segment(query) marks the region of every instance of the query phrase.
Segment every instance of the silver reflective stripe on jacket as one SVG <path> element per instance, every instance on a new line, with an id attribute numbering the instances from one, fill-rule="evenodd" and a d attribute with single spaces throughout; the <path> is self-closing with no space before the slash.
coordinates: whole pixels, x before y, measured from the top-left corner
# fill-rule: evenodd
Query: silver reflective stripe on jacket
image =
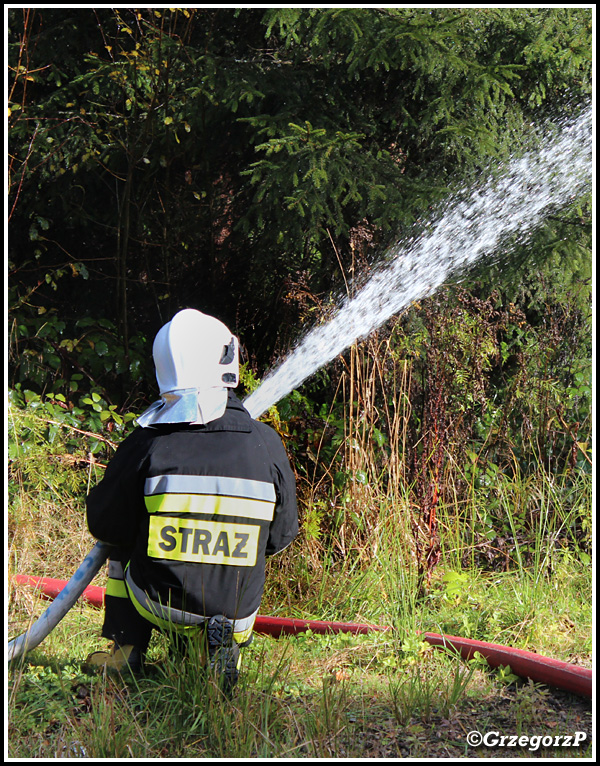
<path id="1" fill-rule="evenodd" d="M 270 502 L 276 502 L 275 488 L 272 483 L 254 480 L 230 477 L 169 474 L 146 478 L 144 492 L 146 496 L 158 494 L 197 494 L 218 495 L 253 499 Z"/>

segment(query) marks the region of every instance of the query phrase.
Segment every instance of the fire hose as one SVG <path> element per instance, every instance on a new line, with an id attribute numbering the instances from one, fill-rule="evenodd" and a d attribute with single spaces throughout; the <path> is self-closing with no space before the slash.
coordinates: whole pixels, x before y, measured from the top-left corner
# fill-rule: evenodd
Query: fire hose
<path id="1" fill-rule="evenodd" d="M 464 660 L 471 660 L 477 652 L 493 668 L 509 666 L 513 674 L 576 694 L 592 698 L 592 669 L 542 656 L 534 652 L 456 636 L 425 632 L 420 634 L 421 638 L 432 646 L 457 652 Z M 13 660 L 37 646 L 61 620 L 80 596 L 91 605 L 101 607 L 104 602 L 105 588 L 88 585 L 109 555 L 110 546 L 98 542 L 68 582 L 51 578 L 16 575 L 16 583 L 34 586 L 45 596 L 54 599 L 50 606 L 25 634 L 9 643 L 8 660 Z M 275 617 L 258 615 L 254 625 L 255 632 L 277 638 L 283 635 L 293 635 L 308 631 L 319 634 L 336 633 L 366 634 L 375 631 L 390 631 L 389 627 L 369 624 L 334 622 Z"/>
<path id="2" fill-rule="evenodd" d="M 71 578 L 67 583 L 62 583 L 63 587 L 54 593 L 55 597 L 52 603 L 31 627 L 27 632 L 9 642 L 8 647 L 8 661 L 14 660 L 26 652 L 38 646 L 41 642 L 56 626 L 68 612 L 85 590 L 108 557 L 111 546 L 98 541 Z M 16 577 L 18 583 L 21 576 Z"/>

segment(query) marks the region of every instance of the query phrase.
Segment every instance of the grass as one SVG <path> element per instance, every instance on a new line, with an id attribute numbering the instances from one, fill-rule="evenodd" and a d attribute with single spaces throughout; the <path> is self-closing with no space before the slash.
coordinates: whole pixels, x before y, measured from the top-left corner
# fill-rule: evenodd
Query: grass
<path id="1" fill-rule="evenodd" d="M 108 643 L 99 638 L 102 612 L 79 602 L 40 646 L 12 664 L 8 677 L 6 753 L 9 759 L 49 758 L 138 759 L 171 758 L 326 758 L 591 757 L 592 702 L 509 675 L 432 647 L 421 639 L 420 631 L 440 632 L 528 649 L 559 659 L 591 667 L 593 608 L 591 567 L 576 546 L 570 508 L 589 506 L 589 484 L 581 489 L 581 496 L 559 512 L 562 489 L 543 477 L 534 486 L 529 479 L 496 485 L 495 500 L 503 510 L 513 547 L 500 549 L 474 530 L 485 521 L 489 498 L 473 492 L 467 508 L 457 505 L 439 510 L 443 556 L 424 590 L 411 552 L 405 498 L 364 498 L 355 516 L 355 534 L 347 525 L 343 551 L 327 547 L 322 536 L 304 533 L 292 547 L 270 562 L 261 614 L 325 620 L 366 622 L 391 628 L 361 636 L 304 634 L 277 639 L 259 635 L 244 651 L 241 678 L 232 700 L 226 699 L 196 660 L 182 662 L 169 655 L 167 638 L 155 633 L 150 647 L 147 674 L 139 679 L 87 674 L 81 667 L 86 655 Z M 14 472 L 9 513 L 9 573 L 35 574 L 67 579 L 94 544 L 85 527 L 81 487 L 95 480 L 84 467 L 80 482 L 66 483 L 59 464 L 37 460 L 34 481 L 24 473 Z M 28 587 L 19 587 L 9 578 L 8 626 L 11 638 L 21 634 L 48 605 Z M 498 732 L 503 736 L 542 736 L 553 744 L 476 747 L 469 745 L 466 735 L 473 730 Z M 584 731 L 587 739 L 576 749 L 559 747 L 556 738 Z M 537 526 L 524 535 L 532 496 L 535 500 Z M 481 566 L 482 554 L 495 555 L 491 566 Z M 94 584 L 106 584 L 103 572 Z"/>
<path id="2" fill-rule="evenodd" d="M 43 646 L 12 670 L 10 684 L 8 755 L 14 759 L 71 757 L 106 758 L 330 758 L 454 756 L 458 753 L 478 754 L 467 746 L 463 729 L 487 719 L 490 727 L 503 733 L 570 733 L 583 727 L 583 722 L 549 716 L 548 690 L 529 683 L 508 688 L 494 674 L 432 648 L 413 635 L 400 640 L 396 635 L 380 633 L 356 637 L 342 634 L 326 636 L 304 634 L 277 640 L 259 636 L 244 653 L 243 672 L 234 699 L 229 701 L 193 662 L 179 663 L 169 658 L 164 640 L 157 636 L 152 644 L 148 674 L 139 680 L 82 673 L 80 660 L 99 643 L 96 636 L 101 615 L 87 606 L 75 614 L 70 613 Z M 586 755 L 582 749 L 569 755 Z"/>
<path id="3" fill-rule="evenodd" d="M 523 570 L 485 575 L 475 570 L 448 577 L 454 570 L 440 568 L 426 597 L 416 598 L 408 571 L 381 556 L 366 570 L 348 577 L 331 569 L 324 574 L 312 604 L 308 598 L 304 616 L 322 618 L 319 610 L 325 590 L 334 594 L 327 618 L 368 620 L 392 626 L 392 630 L 359 636 L 303 634 L 277 639 L 259 635 L 244 652 L 241 679 L 233 699 L 227 700 L 197 662 L 178 662 L 169 656 L 167 640 L 156 633 L 150 646 L 148 674 L 138 679 L 85 674 L 80 665 L 87 654 L 105 643 L 98 637 L 102 617 L 99 609 L 78 603 L 39 647 L 14 664 L 9 676 L 8 751 L 9 758 L 291 758 L 456 757 L 483 753 L 466 745 L 466 732 L 483 723 L 504 734 L 569 734 L 591 726 L 590 705 L 574 698 L 557 711 L 557 693 L 539 685 L 522 682 L 507 684 L 496 671 L 460 660 L 421 641 L 419 630 L 443 632 L 528 648 L 556 658 L 589 664 L 591 657 L 591 599 L 588 572 L 565 554 L 544 586 L 527 579 Z M 11 588 L 12 632 L 24 629 L 29 614 L 39 614 L 46 605 L 26 588 Z M 525 750 L 495 749 L 498 757 L 532 755 Z M 299 566 L 298 556 L 289 551 L 283 570 Z M 569 758 L 590 755 L 585 746 L 569 752 Z M 551 748 L 545 755 L 561 757 L 561 748 Z M 343 599 L 340 579 L 349 586 Z M 355 602 L 363 611 L 349 611 Z M 348 610 L 333 614 L 340 604 Z M 539 599 L 535 608 L 532 593 Z"/>

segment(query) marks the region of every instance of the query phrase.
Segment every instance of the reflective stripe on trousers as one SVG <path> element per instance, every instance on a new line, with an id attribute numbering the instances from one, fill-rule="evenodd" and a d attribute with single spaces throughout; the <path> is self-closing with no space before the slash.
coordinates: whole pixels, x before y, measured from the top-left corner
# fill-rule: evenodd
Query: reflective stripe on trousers
<path id="1" fill-rule="evenodd" d="M 109 559 L 108 566 L 108 580 L 106 588 L 106 595 L 121 598 L 129 598 L 124 580 L 124 576 L 123 567 L 120 561 Z"/>
<path id="2" fill-rule="evenodd" d="M 125 573 L 125 581 L 128 595 L 138 612 L 147 620 L 154 625 L 165 630 L 174 629 L 179 632 L 201 628 L 209 620 L 210 616 L 199 615 L 156 602 L 150 599 L 145 591 L 135 584 L 127 567 Z M 248 617 L 232 619 L 224 616 L 233 626 L 234 638 L 237 643 L 243 643 L 250 638 L 258 611 L 258 609 Z"/>

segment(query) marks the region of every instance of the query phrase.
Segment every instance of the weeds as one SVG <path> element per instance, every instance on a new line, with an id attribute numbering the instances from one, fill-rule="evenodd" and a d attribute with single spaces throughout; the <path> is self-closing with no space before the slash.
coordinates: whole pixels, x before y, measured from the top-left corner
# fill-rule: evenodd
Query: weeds
<path id="1" fill-rule="evenodd" d="M 457 656 L 434 649 L 407 627 L 440 618 L 440 603 L 424 602 L 400 635 L 396 630 L 359 636 L 343 634 L 317 635 L 306 633 L 276 640 L 258 636 L 244 652 L 241 679 L 233 700 L 227 700 L 193 657 L 184 662 L 169 654 L 167 638 L 156 635 L 151 646 L 148 673 L 138 680 L 85 675 L 80 668 L 81 659 L 96 646 L 101 616 L 89 607 L 85 630 L 77 628 L 71 612 L 57 629 L 66 659 L 48 663 L 45 657 L 57 651 L 50 639 L 12 671 L 10 676 L 9 735 L 11 757 L 64 757 L 67 752 L 83 758 L 155 758 L 370 757 L 383 747 L 396 756 L 404 748 L 416 755 L 433 742 L 426 732 L 443 722 L 466 718 L 484 703 L 494 710 L 493 700 L 504 694 L 504 680 L 481 665 L 463 663 Z M 508 718 L 525 731 L 529 722 L 538 722 L 545 703 L 541 694 L 535 704 L 516 688 Z M 471 599 L 478 597 L 483 584 L 475 580 L 447 614 L 467 613 Z M 507 612 L 508 598 L 502 604 L 499 591 L 495 597 L 495 620 Z M 495 623 L 490 612 L 485 630 Z"/>

